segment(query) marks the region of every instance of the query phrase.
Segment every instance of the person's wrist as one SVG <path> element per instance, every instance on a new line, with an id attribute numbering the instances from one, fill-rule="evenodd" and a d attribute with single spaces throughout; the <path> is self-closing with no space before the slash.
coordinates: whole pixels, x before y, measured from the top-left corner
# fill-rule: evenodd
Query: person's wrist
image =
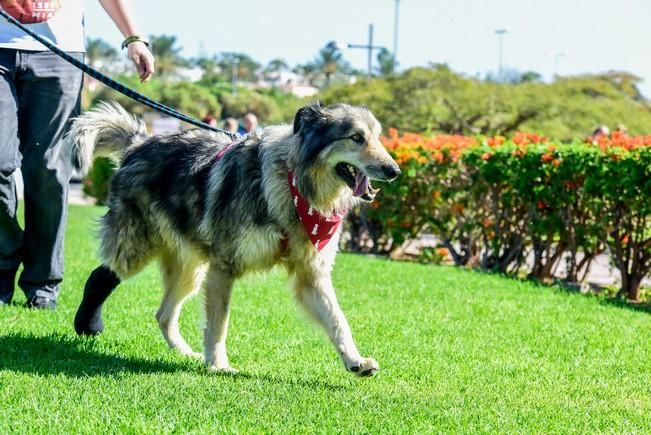
<path id="1" fill-rule="evenodd" d="M 122 42 L 121 47 L 123 49 L 128 48 L 128 46 L 134 43 L 142 43 L 146 46 L 149 47 L 149 42 L 145 40 L 138 35 L 133 35 L 128 37 Z"/>

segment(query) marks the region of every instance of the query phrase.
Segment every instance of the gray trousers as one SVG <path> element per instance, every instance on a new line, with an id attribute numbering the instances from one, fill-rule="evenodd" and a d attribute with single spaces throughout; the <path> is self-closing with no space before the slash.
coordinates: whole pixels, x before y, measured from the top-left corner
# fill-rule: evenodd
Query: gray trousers
<path id="1" fill-rule="evenodd" d="M 52 53 L 14 50 L 0 48 L 0 270 L 15 270 L 22 262 L 23 270 L 18 283 L 28 297 L 41 296 L 57 299 L 59 282 L 63 279 L 63 245 L 67 211 L 68 184 L 72 173 L 71 157 L 61 144 L 70 117 L 79 113 L 80 95 L 83 79 L 82 73 Z M 17 168 L 21 168 L 24 184 L 25 226 L 22 230 L 16 218 L 17 199 L 16 187 L 13 175 Z M 83 53 L 76 53 L 77 58 L 83 61 Z"/>

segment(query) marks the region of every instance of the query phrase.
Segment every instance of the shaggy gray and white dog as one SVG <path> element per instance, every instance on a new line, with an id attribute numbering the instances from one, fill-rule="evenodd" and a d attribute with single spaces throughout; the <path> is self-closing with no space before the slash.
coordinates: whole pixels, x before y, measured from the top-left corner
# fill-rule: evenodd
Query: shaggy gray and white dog
<path id="1" fill-rule="evenodd" d="M 104 263 L 89 276 L 75 320 L 75 329 L 80 334 L 96 335 L 103 330 L 101 311 L 103 303 L 120 282 L 134 275 L 152 260 L 159 259 L 165 294 L 156 316 L 168 345 L 186 355 L 198 356 L 181 336 L 178 321 L 183 302 L 203 284 L 205 292 L 206 325 L 204 339 L 204 355 L 207 366 L 218 371 L 232 372 L 226 352 L 226 339 L 233 282 L 247 272 L 268 269 L 278 264 L 285 265 L 293 279 L 296 299 L 325 329 L 348 370 L 362 376 L 373 375 L 379 368 L 375 360 L 361 356 L 354 342 L 349 325 L 337 301 L 331 275 L 341 229 L 337 227 L 330 241 L 319 252 L 298 216 L 290 186 L 291 181 L 310 206 L 309 213 L 318 212 L 326 219 L 347 211 L 364 201 L 371 201 L 376 193 L 369 180 L 392 180 L 400 173 L 399 168 L 379 140 L 380 124 L 367 109 L 343 104 L 323 108 L 317 103 L 300 108 L 295 117 L 294 124 L 268 127 L 259 135 L 252 135 L 234 144 L 227 135 L 204 130 L 189 130 L 182 133 L 149 137 L 143 124 L 118 105 L 104 104 L 76 119 L 69 134 L 70 150 L 81 172 L 86 173 L 95 155 L 110 156 L 120 164 L 111 181 L 108 210 L 102 221 L 100 257 Z"/>

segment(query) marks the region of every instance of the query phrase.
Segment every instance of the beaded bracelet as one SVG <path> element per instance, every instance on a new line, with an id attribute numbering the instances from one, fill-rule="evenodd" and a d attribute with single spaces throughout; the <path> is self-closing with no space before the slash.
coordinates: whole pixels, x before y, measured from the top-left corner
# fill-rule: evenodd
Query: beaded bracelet
<path id="1" fill-rule="evenodd" d="M 150 46 L 149 45 L 148 41 L 146 41 L 140 38 L 141 37 L 137 35 L 133 35 L 128 37 L 122 42 L 121 48 L 124 49 L 130 44 L 137 41 L 143 42 L 148 48 Z"/>

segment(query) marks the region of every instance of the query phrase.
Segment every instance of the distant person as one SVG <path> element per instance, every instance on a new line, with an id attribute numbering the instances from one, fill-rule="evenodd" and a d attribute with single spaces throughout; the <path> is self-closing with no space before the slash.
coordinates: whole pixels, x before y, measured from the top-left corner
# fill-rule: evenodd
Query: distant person
<path id="1" fill-rule="evenodd" d="M 586 142 L 591 143 L 594 145 L 598 145 L 601 139 L 610 137 L 610 129 L 605 125 L 601 125 L 594 130 L 591 135 L 586 138 Z"/>
<path id="2" fill-rule="evenodd" d="M 79 114 L 83 73 L 47 49 L 19 28 L 0 17 L 0 306 L 11 302 L 14 292 L 15 277 L 20 264 L 24 265 L 18 283 L 27 297 L 27 307 L 46 309 L 55 309 L 64 267 L 63 246 L 66 223 L 68 187 L 73 170 L 73 161 L 64 151 L 62 138 L 67 130 L 69 119 Z M 83 1 L 30 1 L 0 0 L 0 7 L 31 30 L 79 60 L 85 60 Z M 121 48 L 127 49 L 129 59 L 134 63 L 141 81 L 149 80 L 154 70 L 154 58 L 135 26 L 125 0 L 99 0 L 102 6 L 125 38 Z M 14 172 L 21 168 L 24 182 L 25 226 L 21 229 L 16 215 L 17 197 Z"/>
<path id="3" fill-rule="evenodd" d="M 626 136 L 628 135 L 628 131 L 627 127 L 623 124 L 619 123 L 616 129 L 615 128 L 615 132 L 619 133 L 621 135 Z"/>
<path id="4" fill-rule="evenodd" d="M 243 118 L 243 126 L 238 130 L 238 134 L 245 135 L 259 132 L 258 120 L 255 114 L 250 112 L 245 114 Z"/>
<path id="5" fill-rule="evenodd" d="M 202 122 L 209 125 L 213 127 L 217 127 L 217 120 L 214 115 L 210 114 L 208 114 L 203 118 Z"/>
<path id="6" fill-rule="evenodd" d="M 239 131 L 239 124 L 238 122 L 235 118 L 229 117 L 224 120 L 224 128 L 225 130 L 230 132 L 235 133 Z"/>
<path id="7" fill-rule="evenodd" d="M 601 125 L 594 130 L 591 136 L 594 139 L 601 137 L 606 137 L 610 135 L 610 131 L 607 125 Z"/>

